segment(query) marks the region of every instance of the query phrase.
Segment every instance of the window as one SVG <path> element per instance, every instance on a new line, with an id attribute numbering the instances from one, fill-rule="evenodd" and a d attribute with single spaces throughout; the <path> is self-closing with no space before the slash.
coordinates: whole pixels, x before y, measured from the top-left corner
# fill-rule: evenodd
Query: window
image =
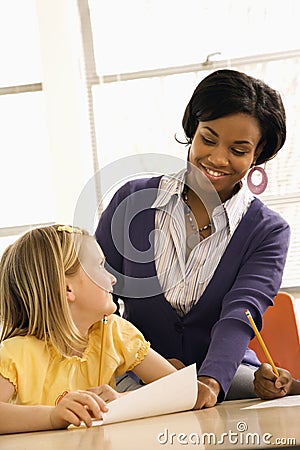
<path id="1" fill-rule="evenodd" d="M 12 0 L 0 2 L 0 39 L 2 66 L 0 77 L 0 114 L 1 124 L 0 143 L 1 149 L 0 186 L 2 195 L 0 227 L 0 254 L 9 242 L 13 241 L 20 233 L 36 225 L 52 222 L 72 223 L 75 204 L 84 184 L 93 173 L 88 100 L 87 99 L 80 24 L 76 2 L 45 0 Z"/>
<path id="2" fill-rule="evenodd" d="M 217 0 L 207 3 L 191 0 L 184 2 L 149 0 L 131 0 L 125 3 L 115 0 L 104 7 L 95 0 L 89 0 L 97 75 L 91 76 L 98 154 L 101 167 L 125 156 L 141 153 L 163 153 L 186 159 L 185 148 L 175 142 L 174 135 L 182 136 L 181 121 L 185 106 L 198 82 L 208 74 L 209 70 L 228 67 L 243 71 L 264 80 L 281 93 L 286 108 L 288 135 L 286 144 L 275 159 L 267 164 L 269 179 L 268 188 L 261 199 L 288 220 L 292 229 L 292 239 L 282 287 L 299 286 L 300 260 L 299 256 L 300 240 L 299 220 L 300 216 L 300 182 L 295 168 L 300 169 L 300 154 L 297 149 L 300 133 L 297 122 L 300 112 L 300 84 L 298 80 L 300 65 L 300 39 L 297 30 L 297 21 L 300 11 L 300 3 L 294 0 L 285 1 L 283 8 L 269 0 Z"/>
<path id="3" fill-rule="evenodd" d="M 171 155 L 185 161 L 186 149 L 175 141 L 174 136 L 182 137 L 181 120 L 186 103 L 200 79 L 219 67 L 232 67 L 263 79 L 281 92 L 287 111 L 288 138 L 284 147 L 276 158 L 267 164 L 269 186 L 262 199 L 291 223 L 292 239 L 282 287 L 299 286 L 299 267 L 300 231 L 297 226 L 300 214 L 300 184 L 297 172 L 300 168 L 300 156 L 297 146 L 300 136 L 297 120 L 300 110 L 300 84 L 298 80 L 300 65 L 300 39 L 298 31 L 300 4 L 297 0 L 286 0 L 283 8 L 269 0 L 214 0 L 210 2 L 195 0 L 178 1 L 170 0 L 114 0 L 104 3 L 97 0 L 79 0 L 72 2 L 45 0 L 12 0 L 0 3 L 0 48 L 2 59 L 2 69 L 0 75 L 0 116 L 2 128 L 0 140 L 2 159 L 0 170 L 0 185 L 3 199 L 0 223 L 0 255 L 4 246 L 21 231 L 35 224 L 55 221 L 72 222 L 74 209 L 84 186 L 98 167 L 102 168 L 125 156 L 149 153 Z"/>
<path id="4" fill-rule="evenodd" d="M 0 252 L 14 239 L 16 231 L 22 225 L 33 224 L 37 222 L 47 222 L 51 219 L 52 211 L 52 195 L 53 187 L 50 175 L 51 162 L 48 144 L 44 94 L 41 85 L 42 74 L 37 15 L 35 8 L 35 1 L 12 0 L 8 2 L 0 2 L 0 46 L 1 60 L 0 83 L 0 117 L 1 125 L 0 142 L 1 154 L 0 177 L 1 203 L 0 234 Z"/>

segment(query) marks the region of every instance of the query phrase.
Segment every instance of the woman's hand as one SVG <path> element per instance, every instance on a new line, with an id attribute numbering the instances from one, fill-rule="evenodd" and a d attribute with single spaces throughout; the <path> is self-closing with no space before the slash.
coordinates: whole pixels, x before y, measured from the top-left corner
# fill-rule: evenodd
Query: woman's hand
<path id="1" fill-rule="evenodd" d="M 59 429 L 68 427 L 71 424 L 75 426 L 80 426 L 82 420 L 88 428 L 92 425 L 92 418 L 101 419 L 103 413 L 108 411 L 105 401 L 95 393 L 90 391 L 77 390 L 68 393 L 61 399 L 57 405 L 50 410 L 50 421 L 53 429 Z"/>
<path id="2" fill-rule="evenodd" d="M 94 393 L 100 397 L 107 403 L 118 398 L 125 393 L 119 393 L 114 389 L 110 386 L 106 384 L 103 385 L 87 389 L 89 392 L 93 392 Z"/>
<path id="3" fill-rule="evenodd" d="M 206 407 L 206 408 L 215 406 L 217 402 L 218 395 L 221 389 L 219 383 L 213 378 L 201 376 L 202 377 L 198 377 L 197 386 L 198 384 L 198 397 L 195 405 L 193 409 L 200 409 Z M 186 367 L 180 360 L 173 358 L 167 360 L 178 370 Z"/>
<path id="4" fill-rule="evenodd" d="M 212 407 L 216 405 L 217 401 L 218 395 L 221 389 L 220 384 L 213 378 L 202 376 L 198 378 L 198 398 L 196 403 L 193 409 L 198 409 Z"/>
<path id="5" fill-rule="evenodd" d="M 270 364 L 263 363 L 255 373 L 254 376 L 254 388 L 257 395 L 263 399 L 279 398 L 284 396 L 290 393 L 291 388 L 293 381 L 292 377 L 289 371 L 282 369 L 278 369 L 279 377 L 275 375 Z"/>
<path id="6" fill-rule="evenodd" d="M 179 360 L 175 358 L 172 358 L 168 359 L 168 361 L 169 362 L 178 370 L 182 369 L 182 368 L 186 367 L 184 363 L 183 363 Z"/>

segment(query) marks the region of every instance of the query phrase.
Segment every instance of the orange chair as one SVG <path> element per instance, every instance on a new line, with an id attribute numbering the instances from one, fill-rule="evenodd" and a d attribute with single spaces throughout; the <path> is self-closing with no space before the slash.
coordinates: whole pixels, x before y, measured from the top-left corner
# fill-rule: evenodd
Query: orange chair
<path id="1" fill-rule="evenodd" d="M 300 378 L 300 347 L 299 332 L 295 310 L 294 299 L 290 294 L 280 291 L 274 300 L 274 306 L 268 308 L 263 317 L 263 326 L 261 332 L 262 337 L 269 351 L 276 366 L 289 370 L 294 378 Z M 250 341 L 249 348 L 255 351 L 258 357 L 261 362 L 268 362 L 256 337 Z"/>

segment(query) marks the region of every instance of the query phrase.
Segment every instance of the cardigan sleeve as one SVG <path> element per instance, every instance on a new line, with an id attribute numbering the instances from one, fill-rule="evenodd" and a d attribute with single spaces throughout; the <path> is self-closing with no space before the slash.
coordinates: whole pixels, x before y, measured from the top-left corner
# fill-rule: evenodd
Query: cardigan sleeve
<path id="1" fill-rule="evenodd" d="M 267 307 L 273 304 L 273 300 L 280 287 L 289 244 L 290 230 L 288 224 L 276 214 L 275 219 L 275 223 L 270 219 L 267 227 L 262 231 L 263 227 L 258 224 L 256 233 L 252 233 L 253 239 L 248 251 L 246 252 L 236 278 L 231 288 L 225 295 L 222 302 L 221 313 L 219 319 L 211 330 L 211 340 L 206 357 L 199 370 L 198 375 L 205 375 L 214 378 L 220 383 L 222 390 L 220 394 L 219 401 L 223 400 L 229 388 L 236 370 L 242 361 L 249 342 L 255 336 L 244 311 L 248 308 L 260 330 L 262 326 L 262 317 Z"/>

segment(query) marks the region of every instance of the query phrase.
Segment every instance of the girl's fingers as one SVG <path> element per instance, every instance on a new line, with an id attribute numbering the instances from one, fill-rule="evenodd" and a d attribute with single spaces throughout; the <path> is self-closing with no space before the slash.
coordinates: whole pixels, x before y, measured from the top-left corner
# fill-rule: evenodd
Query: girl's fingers
<path id="1" fill-rule="evenodd" d="M 92 418 L 97 418 L 97 419 L 101 418 L 101 416 L 100 409 L 96 414 L 90 409 L 90 405 L 83 404 L 76 401 L 73 401 L 68 404 L 68 410 L 76 416 L 79 420 L 79 425 L 82 420 L 88 427 L 91 426 L 92 422 Z"/>
<path id="2" fill-rule="evenodd" d="M 68 409 L 66 409 L 63 415 L 63 419 L 70 424 L 79 427 L 82 421 L 72 410 Z"/>
<path id="3" fill-rule="evenodd" d="M 97 387 L 88 388 L 87 390 L 88 392 L 92 392 L 99 396 L 102 392 L 102 387 L 100 386 L 95 386 Z"/>
<path id="4" fill-rule="evenodd" d="M 100 386 L 87 389 L 89 390 L 87 391 L 92 392 L 99 396 L 103 401 L 107 403 L 120 397 L 121 395 L 114 389 L 111 386 L 107 385 L 104 385 Z"/>
<path id="5" fill-rule="evenodd" d="M 93 392 L 87 391 L 77 391 L 80 395 L 80 399 L 76 399 L 81 403 L 83 403 L 88 406 L 90 410 L 94 413 L 96 413 L 99 415 L 102 410 L 102 412 L 106 412 L 109 410 L 108 409 L 104 400 L 100 396 Z"/>
<path id="6" fill-rule="evenodd" d="M 69 422 L 77 426 L 78 426 L 82 420 L 87 426 L 91 426 L 92 422 L 92 418 L 98 419 L 102 418 L 102 413 L 109 411 L 103 399 L 102 400 L 99 396 L 92 392 L 84 391 L 74 391 L 66 395 L 59 403 L 58 408 L 64 408 L 70 414 L 69 419 L 73 419 Z"/>

